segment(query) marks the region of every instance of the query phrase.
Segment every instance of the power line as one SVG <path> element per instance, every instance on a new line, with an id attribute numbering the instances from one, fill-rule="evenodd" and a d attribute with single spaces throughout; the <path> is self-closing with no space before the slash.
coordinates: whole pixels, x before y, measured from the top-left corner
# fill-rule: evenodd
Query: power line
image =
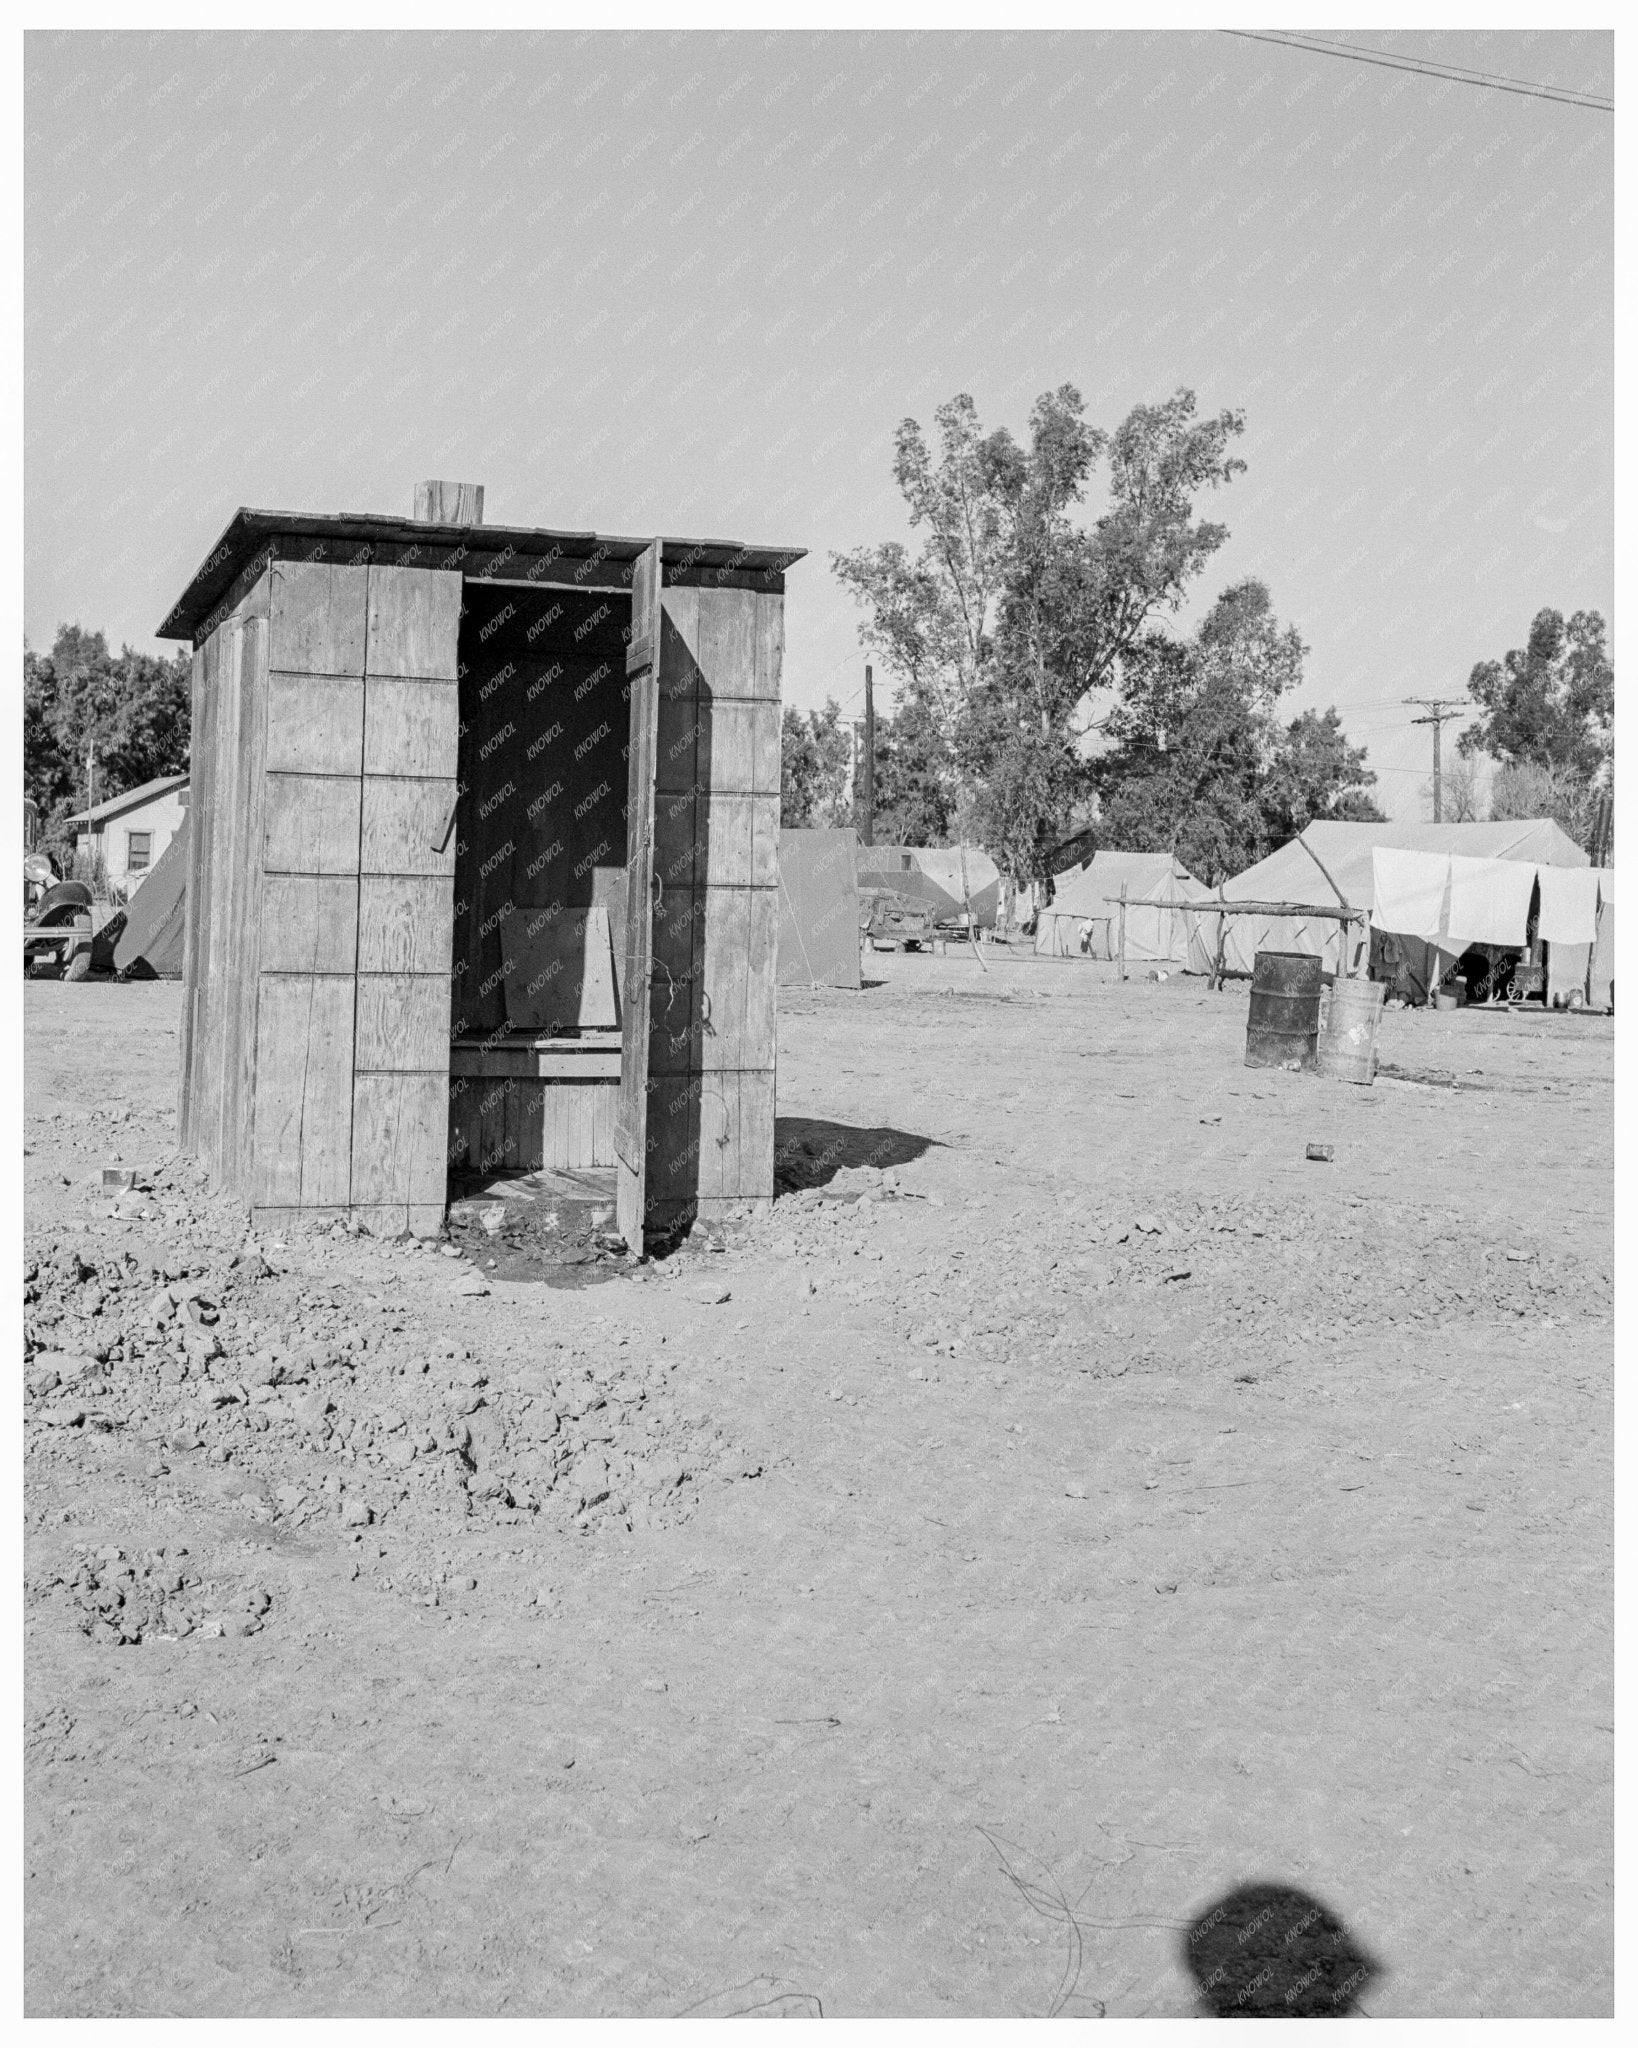
<path id="1" fill-rule="evenodd" d="M 1563 88 L 1422 60 L 1400 57 L 1348 43 L 1285 33 L 1224 30 L 1227 35 L 1409 72 L 1449 81 L 1577 106 L 1614 114 L 1613 97 L 1570 88 Z"/>

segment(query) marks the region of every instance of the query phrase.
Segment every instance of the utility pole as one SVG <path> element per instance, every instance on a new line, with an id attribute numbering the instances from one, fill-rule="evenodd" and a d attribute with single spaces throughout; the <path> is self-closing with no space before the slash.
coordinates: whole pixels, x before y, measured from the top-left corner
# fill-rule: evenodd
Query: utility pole
<path id="1" fill-rule="evenodd" d="M 94 734 L 88 742 L 87 765 L 87 795 L 86 802 L 88 811 L 94 806 L 95 800 L 94 775 L 95 769 L 95 741 Z"/>
<path id="2" fill-rule="evenodd" d="M 1467 707 L 1463 700 L 1430 700 L 1417 698 L 1403 700 L 1408 706 L 1422 706 L 1427 715 L 1411 720 L 1415 725 L 1431 725 L 1433 729 L 1433 822 L 1442 823 L 1442 777 L 1441 732 L 1443 723 L 1461 714 Z"/>
<path id="3" fill-rule="evenodd" d="M 875 720 L 873 690 L 873 667 L 868 663 L 865 668 L 864 750 L 862 808 L 859 833 L 860 843 L 866 846 L 873 846 L 875 791 L 874 759 L 875 755 Z"/>

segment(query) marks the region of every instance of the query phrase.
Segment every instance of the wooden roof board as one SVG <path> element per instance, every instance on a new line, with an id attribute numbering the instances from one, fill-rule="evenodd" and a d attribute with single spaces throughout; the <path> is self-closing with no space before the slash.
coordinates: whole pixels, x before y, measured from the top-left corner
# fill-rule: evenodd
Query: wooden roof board
<path id="1" fill-rule="evenodd" d="M 353 561 L 412 559 L 423 568 L 460 568 L 473 579 L 514 581 L 544 587 L 561 582 L 575 588 L 629 587 L 632 566 L 653 540 L 588 532 L 522 527 L 443 525 L 377 514 L 301 514 L 240 507 L 158 630 L 157 638 L 195 641 L 221 601 L 261 557 Z M 729 540 L 663 537 L 666 582 L 747 577 L 770 591 L 782 590 L 784 571 L 805 556 L 804 548 L 754 546 Z"/>

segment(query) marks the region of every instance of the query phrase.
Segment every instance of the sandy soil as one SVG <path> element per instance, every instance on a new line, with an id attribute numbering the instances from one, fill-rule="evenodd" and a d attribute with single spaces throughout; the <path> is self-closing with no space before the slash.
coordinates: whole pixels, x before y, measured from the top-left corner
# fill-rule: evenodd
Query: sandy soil
<path id="1" fill-rule="evenodd" d="M 863 992 L 785 992 L 780 1021 L 781 1197 L 764 1223 L 633 1273 L 611 1262 L 513 1280 L 483 1260 L 341 1236 L 257 1240 L 172 1157 L 175 987 L 27 987 L 27 2009 L 34 2014 L 520 2013 L 1177 2014 L 1193 2009 L 1181 1932 L 1226 1887 L 1261 1877 L 1318 1893 L 1382 1967 L 1364 2004 L 1374 2014 L 1600 2014 L 1612 2011 L 1612 1026 L 1602 1019 L 1390 1013 L 1373 1089 L 1244 1068 L 1245 990 L 1113 979 L 1091 963 L 876 956 Z M 99 1170 L 120 1162 L 147 1179 L 111 1213 Z"/>

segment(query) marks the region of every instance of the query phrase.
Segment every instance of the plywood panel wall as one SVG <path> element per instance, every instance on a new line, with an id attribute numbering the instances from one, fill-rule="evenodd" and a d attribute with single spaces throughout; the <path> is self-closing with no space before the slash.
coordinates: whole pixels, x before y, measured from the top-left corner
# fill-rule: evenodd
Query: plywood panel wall
<path id="1" fill-rule="evenodd" d="M 253 1209 L 276 1214 L 349 1208 L 365 650 L 368 567 L 277 561 L 271 572 L 269 714 L 261 855 L 264 927 L 258 981 L 256 1115 L 251 1194 Z"/>
<path id="2" fill-rule="evenodd" d="M 664 599 L 655 808 L 656 871 L 663 879 L 656 905 L 648 1102 L 650 1227 L 698 1212 L 772 1199 L 778 911 L 779 701 L 783 635 L 783 596 L 743 589 L 666 589 Z"/>
<path id="3" fill-rule="evenodd" d="M 184 934 L 184 1010 L 180 1050 L 179 1136 L 182 1148 L 200 1158 L 223 1189 L 246 1194 L 250 1183 L 255 1093 L 256 991 L 262 888 L 259 841 L 264 819 L 264 771 L 269 683 L 269 578 L 265 573 L 194 655 L 194 720 L 190 775 L 190 876 Z"/>
<path id="4" fill-rule="evenodd" d="M 456 847 L 459 638 L 462 582 L 458 572 L 372 566 L 369 579 L 364 671 L 359 843 L 359 925 L 350 1180 L 352 1206 L 377 1230 L 437 1231 L 446 1203 L 453 899 Z"/>

